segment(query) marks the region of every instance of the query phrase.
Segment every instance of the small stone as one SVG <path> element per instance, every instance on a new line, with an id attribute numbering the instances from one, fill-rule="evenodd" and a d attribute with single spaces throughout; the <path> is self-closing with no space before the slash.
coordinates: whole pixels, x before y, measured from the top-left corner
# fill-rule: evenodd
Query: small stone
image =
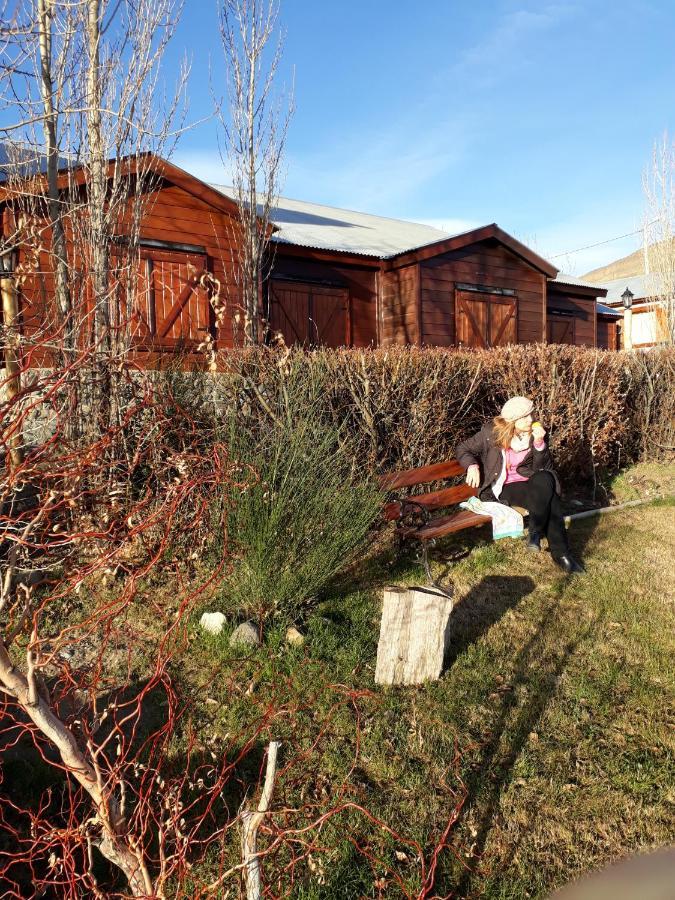
<path id="1" fill-rule="evenodd" d="M 252 622 L 244 622 L 238 626 L 232 634 L 229 643 L 232 648 L 238 644 L 242 644 L 250 646 L 258 646 L 261 644 L 258 630 Z"/>
<path id="2" fill-rule="evenodd" d="M 305 641 L 305 637 L 299 630 L 292 626 L 287 629 L 286 634 L 286 642 L 291 645 L 298 646 L 302 645 Z"/>
<path id="3" fill-rule="evenodd" d="M 212 634 L 219 634 L 222 632 L 226 619 L 225 615 L 220 612 L 214 612 L 212 613 L 204 613 L 200 620 L 200 626 L 206 631 Z"/>

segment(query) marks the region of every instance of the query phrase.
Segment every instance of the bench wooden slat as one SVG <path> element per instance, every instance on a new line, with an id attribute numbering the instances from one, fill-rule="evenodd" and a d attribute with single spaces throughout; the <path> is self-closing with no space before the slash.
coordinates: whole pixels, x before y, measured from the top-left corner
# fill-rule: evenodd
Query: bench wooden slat
<path id="1" fill-rule="evenodd" d="M 406 470 L 381 476 L 380 483 L 383 489 L 392 490 L 433 482 L 437 480 L 463 475 L 465 470 L 456 459 L 446 461 L 419 468 Z"/>
<path id="2" fill-rule="evenodd" d="M 409 497 L 410 501 L 429 510 L 437 509 L 461 503 L 477 493 L 475 489 L 465 483 L 422 495 Z M 384 516 L 387 521 L 395 520 L 400 517 L 402 501 L 394 501 L 385 505 Z"/>
<path id="3" fill-rule="evenodd" d="M 469 510 L 460 510 L 445 516 L 439 517 L 431 521 L 426 525 L 416 529 L 402 529 L 402 534 L 413 536 L 418 540 L 425 541 L 436 538 L 472 527 L 479 527 L 491 522 L 491 517 L 480 515 Z"/>

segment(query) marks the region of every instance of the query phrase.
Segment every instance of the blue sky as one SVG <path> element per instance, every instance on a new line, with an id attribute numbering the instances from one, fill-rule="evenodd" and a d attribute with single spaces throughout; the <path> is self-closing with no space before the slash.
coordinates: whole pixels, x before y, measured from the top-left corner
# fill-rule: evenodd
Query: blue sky
<path id="1" fill-rule="evenodd" d="M 287 34 L 281 80 L 290 83 L 294 71 L 296 110 L 290 126 L 283 193 L 291 197 L 435 224 L 452 231 L 494 221 L 548 257 L 639 229 L 643 210 L 641 176 L 654 141 L 667 129 L 675 129 L 674 87 L 675 83 L 675 3 L 670 0 L 580 0 L 573 2 L 490 0 L 340 0 L 282 0 L 281 20 Z M 216 84 L 223 78 L 214 1 L 188 0 L 168 61 L 170 65 L 185 51 L 193 62 L 189 90 L 191 120 L 210 115 L 209 69 Z M 207 120 L 182 136 L 173 159 L 189 171 L 210 181 L 227 181 L 218 152 L 216 123 Z M 554 260 L 561 268 L 577 275 L 639 247 L 639 236 L 632 237 Z"/>

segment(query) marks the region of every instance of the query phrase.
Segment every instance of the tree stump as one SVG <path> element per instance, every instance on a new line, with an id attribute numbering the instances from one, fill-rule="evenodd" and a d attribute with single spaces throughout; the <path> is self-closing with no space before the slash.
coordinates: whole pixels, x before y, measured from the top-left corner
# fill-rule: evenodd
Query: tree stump
<path id="1" fill-rule="evenodd" d="M 426 681 L 438 679 L 442 671 L 444 656 L 449 638 L 449 620 L 453 605 L 453 599 L 435 587 L 387 587 L 384 591 L 383 607 L 375 676 L 376 684 L 420 684 Z"/>

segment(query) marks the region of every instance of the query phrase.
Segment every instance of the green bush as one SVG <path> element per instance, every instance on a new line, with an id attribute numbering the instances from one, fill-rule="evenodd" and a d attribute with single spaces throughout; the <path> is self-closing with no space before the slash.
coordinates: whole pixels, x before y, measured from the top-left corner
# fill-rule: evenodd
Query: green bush
<path id="1" fill-rule="evenodd" d="M 264 387 L 264 410 L 258 418 L 240 404 L 232 405 L 227 416 L 227 439 L 232 457 L 244 467 L 244 487 L 231 489 L 228 498 L 228 534 L 234 553 L 234 563 L 224 586 L 227 610 L 262 620 L 272 617 L 292 622 L 333 577 L 349 563 L 366 538 L 381 509 L 383 496 L 373 479 L 360 475 L 352 443 L 344 427 L 326 418 L 319 384 L 302 368 L 295 368 L 278 380 L 270 378 Z"/>

